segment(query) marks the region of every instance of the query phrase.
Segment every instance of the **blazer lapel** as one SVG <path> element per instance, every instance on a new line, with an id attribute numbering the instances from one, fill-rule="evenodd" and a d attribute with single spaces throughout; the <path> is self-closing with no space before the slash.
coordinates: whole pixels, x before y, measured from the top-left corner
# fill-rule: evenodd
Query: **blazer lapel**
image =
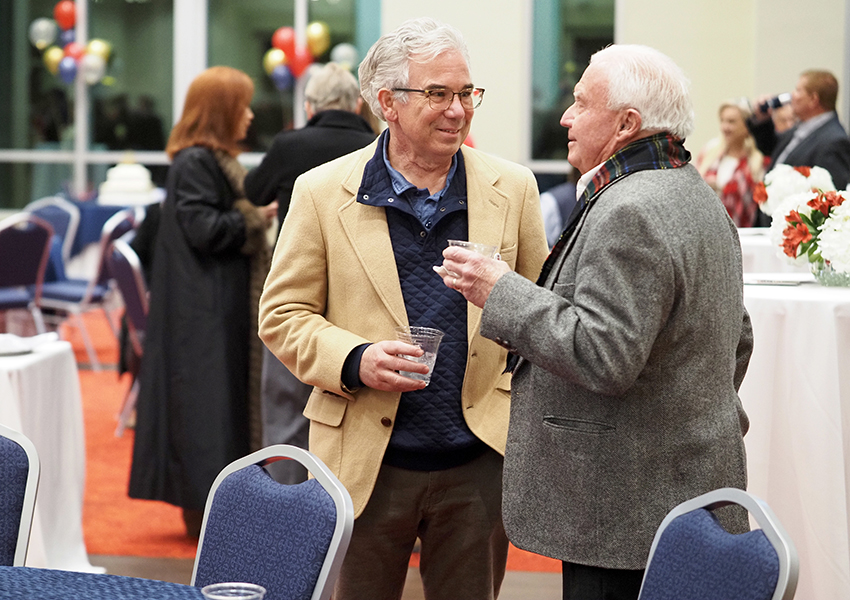
<path id="1" fill-rule="evenodd" d="M 503 240 L 509 204 L 508 199 L 495 185 L 500 174 L 470 152 L 464 152 L 464 159 L 466 167 L 467 188 L 468 232 L 469 241 L 482 243 L 500 248 Z M 482 310 L 471 303 L 467 303 L 468 313 L 467 317 L 468 339 L 470 344 L 480 329 Z"/>
<path id="2" fill-rule="evenodd" d="M 407 324 L 407 316 L 387 224 L 384 208 L 374 207 L 358 203 L 356 198 L 365 165 L 374 153 L 374 143 L 361 152 L 360 160 L 356 162 L 347 177 L 343 179 L 343 188 L 350 194 L 350 198 L 339 210 L 339 217 L 342 227 L 353 250 L 365 273 L 369 284 L 373 286 L 386 309 L 399 326 Z"/>

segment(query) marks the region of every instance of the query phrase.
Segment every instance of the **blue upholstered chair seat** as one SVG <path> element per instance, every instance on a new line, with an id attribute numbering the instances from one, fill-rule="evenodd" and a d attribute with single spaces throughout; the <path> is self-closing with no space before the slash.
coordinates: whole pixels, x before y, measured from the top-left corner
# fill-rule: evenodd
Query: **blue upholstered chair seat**
<path id="1" fill-rule="evenodd" d="M 0 494 L 0 514 L 4 516 L 0 521 L 0 565 L 13 566 L 18 541 L 20 523 L 23 507 L 23 491 L 26 487 L 29 465 L 26 454 L 16 442 L 0 435 L 0 479 L 3 483 L 4 493 Z"/>
<path id="2" fill-rule="evenodd" d="M 33 293 L 25 288 L 2 288 L 0 291 L 0 310 L 8 310 L 22 308 L 27 308 L 33 300 Z"/>
<path id="3" fill-rule="evenodd" d="M 641 597 L 662 600 L 725 598 L 740 600 L 769 600 L 773 595 L 779 575 L 779 561 L 773 546 L 761 529 L 738 535 L 728 534 L 709 510 L 697 509 L 673 520 L 662 536 L 648 572 Z M 652 570 L 663 572 L 663 576 L 655 577 Z M 671 539 L 670 543 L 664 543 L 665 537 Z"/>
<path id="4" fill-rule="evenodd" d="M 90 283 L 88 280 L 69 279 L 61 281 L 45 282 L 42 291 L 45 306 L 50 306 L 50 300 L 75 303 L 81 302 L 85 298 L 86 292 Z M 98 303 L 102 302 L 108 290 L 107 286 L 101 285 L 95 285 L 92 292 L 89 302 L 94 303 Z"/>

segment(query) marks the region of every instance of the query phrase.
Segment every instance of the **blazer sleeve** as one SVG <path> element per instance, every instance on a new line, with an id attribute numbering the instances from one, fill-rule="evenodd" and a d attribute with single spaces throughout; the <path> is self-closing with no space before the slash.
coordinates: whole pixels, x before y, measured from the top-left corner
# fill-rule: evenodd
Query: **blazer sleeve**
<path id="1" fill-rule="evenodd" d="M 353 348 L 371 341 L 333 324 L 325 318 L 329 286 L 327 243 L 334 243 L 316 203 L 329 201 L 325 193 L 312 190 L 305 179 L 301 176 L 296 181 L 289 213 L 281 230 L 259 305 L 259 335 L 271 352 L 303 382 L 350 398 L 341 388 L 341 375 L 345 359 Z"/>
<path id="2" fill-rule="evenodd" d="M 497 336 L 508 341 L 524 358 L 558 376 L 599 394 L 620 395 L 631 387 L 645 366 L 658 333 L 664 325 L 672 306 L 676 281 L 665 234 L 646 213 L 633 206 L 623 206 L 606 214 L 587 235 L 588 239 L 578 264 L 576 283 L 556 283 L 552 291 L 509 273 L 498 281 L 486 303 L 482 323 L 482 334 L 492 339 Z M 631 244 L 629 240 L 642 240 L 640 246 Z"/>

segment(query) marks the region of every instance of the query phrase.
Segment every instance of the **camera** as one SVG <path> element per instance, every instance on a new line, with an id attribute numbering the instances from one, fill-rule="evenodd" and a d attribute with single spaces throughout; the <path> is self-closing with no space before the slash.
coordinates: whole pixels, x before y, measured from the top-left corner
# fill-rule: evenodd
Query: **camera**
<path id="1" fill-rule="evenodd" d="M 766 113 L 773 109 L 778 108 L 791 102 L 791 93 L 782 93 L 766 101 L 759 105 L 760 112 Z"/>

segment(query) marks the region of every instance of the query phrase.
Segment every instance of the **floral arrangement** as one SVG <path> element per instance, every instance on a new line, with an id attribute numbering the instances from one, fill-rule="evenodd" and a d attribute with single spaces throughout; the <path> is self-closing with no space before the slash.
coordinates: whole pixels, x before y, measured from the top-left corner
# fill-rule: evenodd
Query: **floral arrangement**
<path id="1" fill-rule="evenodd" d="M 773 216 L 771 236 L 783 254 L 796 262 L 808 262 L 816 275 L 826 271 L 837 275 L 842 279 L 850 278 L 850 202 L 844 203 L 850 196 L 850 191 L 836 191 L 828 171 L 818 167 L 793 167 L 778 164 L 766 177 L 764 183 L 757 188 L 754 197 L 764 211 Z"/>
<path id="2" fill-rule="evenodd" d="M 820 167 L 793 167 L 783 164 L 778 164 L 765 175 L 764 182 L 759 183 L 754 190 L 753 198 L 759 205 L 760 210 L 768 215 L 773 215 L 782 206 L 791 202 L 799 204 L 795 195 L 809 193 L 813 189 L 832 191 L 836 189 L 828 171 Z"/>

